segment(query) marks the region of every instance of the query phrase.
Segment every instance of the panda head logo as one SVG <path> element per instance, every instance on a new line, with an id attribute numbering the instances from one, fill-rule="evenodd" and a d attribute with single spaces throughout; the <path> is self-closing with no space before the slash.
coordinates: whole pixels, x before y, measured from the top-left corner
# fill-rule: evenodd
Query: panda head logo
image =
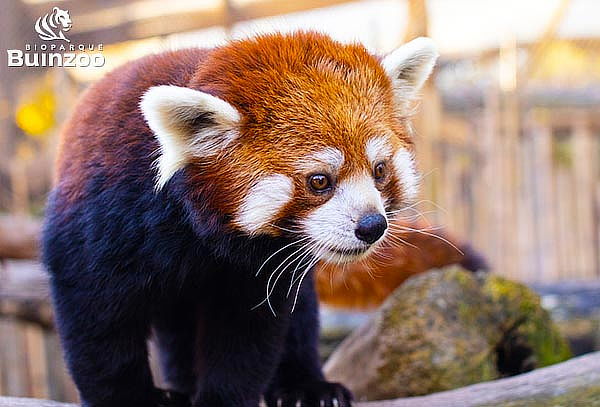
<path id="1" fill-rule="evenodd" d="M 35 25 L 35 30 L 38 34 L 40 39 L 47 41 L 58 40 L 62 40 L 67 42 L 71 42 L 65 35 L 64 33 L 69 31 L 72 26 L 72 21 L 68 11 L 54 6 L 52 12 L 38 18 Z"/>

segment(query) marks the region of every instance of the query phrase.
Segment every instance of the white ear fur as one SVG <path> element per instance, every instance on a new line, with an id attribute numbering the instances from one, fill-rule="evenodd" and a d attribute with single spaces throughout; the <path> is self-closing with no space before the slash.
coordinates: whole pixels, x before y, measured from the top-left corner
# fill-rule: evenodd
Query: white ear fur
<path id="1" fill-rule="evenodd" d="M 382 64 L 386 72 L 392 80 L 397 100 L 403 103 L 409 102 L 416 97 L 424 83 L 431 73 L 439 55 L 432 40 L 425 37 L 419 37 L 403 45 L 382 59 Z"/>
<path id="2" fill-rule="evenodd" d="M 237 135 L 236 127 L 241 117 L 235 108 L 223 100 L 209 94 L 188 88 L 164 85 L 150 88 L 142 97 L 140 107 L 144 117 L 160 144 L 160 155 L 157 161 L 158 175 L 155 189 L 160 190 L 176 171 L 185 166 L 190 158 L 194 156 L 209 156 L 217 153 L 234 140 Z"/>

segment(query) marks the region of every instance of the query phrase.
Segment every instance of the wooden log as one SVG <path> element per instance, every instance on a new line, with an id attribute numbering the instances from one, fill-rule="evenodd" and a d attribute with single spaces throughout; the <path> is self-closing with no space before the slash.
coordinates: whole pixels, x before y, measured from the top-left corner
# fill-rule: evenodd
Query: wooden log
<path id="1" fill-rule="evenodd" d="M 24 398 L 4 397 L 0 397 L 0 407 L 74 407 L 77 405 L 73 404 L 63 403 L 45 400 Z"/>
<path id="2" fill-rule="evenodd" d="M 580 393 L 593 392 L 593 398 L 597 401 L 600 396 L 600 351 L 572 359 L 565 362 L 516 376 L 477 384 L 453 390 L 433 394 L 426 396 L 374 402 L 358 403 L 358 407 L 444 407 L 457 406 L 466 407 L 489 406 L 502 406 L 512 403 L 511 405 L 555 405 L 557 400 L 577 400 Z M 589 399 L 580 398 L 581 405 L 590 405 Z M 568 402 L 564 405 L 576 405 Z"/>
<path id="3" fill-rule="evenodd" d="M 49 329 L 53 327 L 53 316 L 49 299 L 48 276 L 41 272 L 25 278 L 9 278 L 3 279 L 0 285 L 0 317 L 8 317 L 38 324 L 45 328 Z"/>
<path id="4" fill-rule="evenodd" d="M 590 405 L 592 400 L 596 401 L 600 400 L 600 352 L 595 352 L 555 365 L 517 376 L 473 385 L 454 390 L 437 393 L 426 396 L 381 401 L 363 402 L 356 402 L 354 407 L 448 407 L 457 406 L 466 407 L 489 406 L 501 406 L 510 403 L 529 403 L 537 405 L 553 405 L 556 401 L 567 400 L 566 405 L 576 405 L 567 401 L 578 400 L 584 405 Z M 19 398 L 0 398 L 0 407 L 74 407 L 77 405 L 42 400 Z"/>
<path id="5" fill-rule="evenodd" d="M 38 240 L 41 228 L 41 221 L 32 218 L 21 216 L 9 216 L 5 215 L 0 217 L 0 260 L 5 258 L 20 259 L 34 259 L 38 257 Z"/>

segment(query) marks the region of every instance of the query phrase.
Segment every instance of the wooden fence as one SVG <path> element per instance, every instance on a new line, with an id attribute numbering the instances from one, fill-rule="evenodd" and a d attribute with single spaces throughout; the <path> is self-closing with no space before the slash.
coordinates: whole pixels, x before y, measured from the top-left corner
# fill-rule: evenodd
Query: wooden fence
<path id="1" fill-rule="evenodd" d="M 424 174 L 421 211 L 433 210 L 429 218 L 470 241 L 487 255 L 495 271 L 506 276 L 528 282 L 551 282 L 559 280 L 583 280 L 600 278 L 599 244 L 600 228 L 600 105 L 578 107 L 550 106 L 525 106 L 511 113 L 508 97 L 493 89 L 478 106 L 455 110 L 441 101 L 439 96 L 427 94 L 417 121 L 417 143 L 419 163 Z"/>
<path id="2" fill-rule="evenodd" d="M 40 266 L 33 262 L 6 262 L 0 265 L 0 309 L 3 315 L 0 320 L 0 395 L 24 396 L 65 401 L 77 401 L 77 393 L 71 380 L 66 371 L 58 338 L 52 326 L 51 312 L 47 300 L 48 293 L 46 282 L 29 277 L 33 275 L 38 275 Z"/>

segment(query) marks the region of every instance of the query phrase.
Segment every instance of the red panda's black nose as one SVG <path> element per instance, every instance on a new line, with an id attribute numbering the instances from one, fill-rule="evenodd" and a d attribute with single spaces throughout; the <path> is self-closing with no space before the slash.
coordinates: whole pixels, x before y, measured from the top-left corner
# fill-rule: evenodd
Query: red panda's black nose
<path id="1" fill-rule="evenodd" d="M 387 223 L 386 219 L 383 215 L 376 213 L 378 214 L 368 214 L 363 216 L 359 221 L 355 230 L 355 234 L 357 238 L 367 243 L 371 244 L 378 240 L 384 233 L 387 228 Z"/>

